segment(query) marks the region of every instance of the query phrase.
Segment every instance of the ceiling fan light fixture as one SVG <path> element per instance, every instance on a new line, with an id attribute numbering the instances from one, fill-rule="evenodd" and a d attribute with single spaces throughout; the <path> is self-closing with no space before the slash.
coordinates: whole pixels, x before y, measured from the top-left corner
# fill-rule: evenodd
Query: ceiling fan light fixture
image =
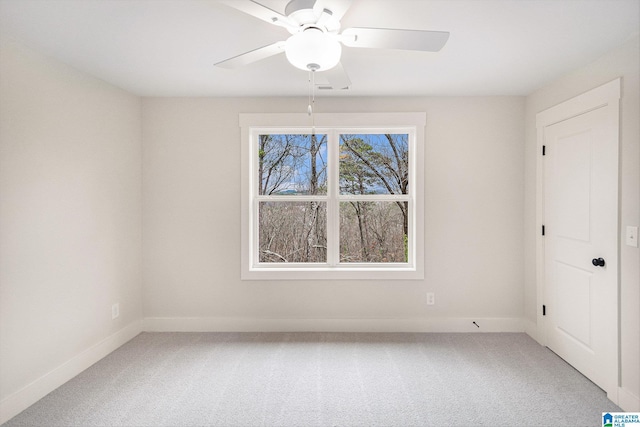
<path id="1" fill-rule="evenodd" d="M 287 58 L 292 65 L 302 70 L 323 71 L 328 70 L 336 66 L 340 60 L 342 48 L 340 44 L 335 38 L 319 29 L 311 27 L 293 35 L 286 40 L 285 53 Z"/>

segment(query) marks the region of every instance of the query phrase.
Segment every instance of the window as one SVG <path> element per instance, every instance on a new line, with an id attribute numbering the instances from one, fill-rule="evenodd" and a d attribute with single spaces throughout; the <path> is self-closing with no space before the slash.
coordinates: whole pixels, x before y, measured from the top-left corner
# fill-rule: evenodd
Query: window
<path id="1" fill-rule="evenodd" d="M 391 114 L 315 114 L 313 128 L 307 115 L 293 114 L 242 114 L 240 118 L 242 131 L 242 278 L 259 280 L 284 279 L 423 279 L 423 141 L 425 113 L 395 113 Z"/>

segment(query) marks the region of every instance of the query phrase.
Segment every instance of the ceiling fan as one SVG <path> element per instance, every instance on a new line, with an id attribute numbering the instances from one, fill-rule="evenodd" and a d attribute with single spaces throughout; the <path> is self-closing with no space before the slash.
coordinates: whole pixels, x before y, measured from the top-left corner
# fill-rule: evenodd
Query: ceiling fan
<path id="1" fill-rule="evenodd" d="M 284 15 L 253 0 L 219 0 L 224 4 L 274 25 L 285 28 L 292 35 L 286 39 L 258 48 L 219 62 L 214 65 L 225 68 L 234 68 L 246 65 L 284 52 L 290 63 L 300 69 L 315 72 L 322 72 L 329 82 L 329 86 L 319 88 L 330 89 L 346 89 L 352 84 L 340 62 L 343 45 L 352 47 L 410 50 L 430 52 L 440 51 L 449 38 L 449 32 L 420 30 L 373 28 L 348 28 L 340 32 L 341 27 L 340 20 L 351 4 L 351 0 L 291 0 L 286 6 Z"/>

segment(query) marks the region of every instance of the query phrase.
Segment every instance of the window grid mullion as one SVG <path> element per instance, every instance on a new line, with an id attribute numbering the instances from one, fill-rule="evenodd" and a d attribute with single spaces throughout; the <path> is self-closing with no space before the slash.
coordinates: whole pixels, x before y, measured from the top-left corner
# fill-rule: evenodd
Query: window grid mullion
<path id="1" fill-rule="evenodd" d="M 323 202 L 327 202 L 329 197 L 325 195 L 302 195 L 294 196 L 272 195 L 262 195 L 260 196 L 256 196 L 255 199 L 258 202 L 307 202 L 314 201 Z"/>
<path id="2" fill-rule="evenodd" d="M 337 266 L 339 262 L 339 203 L 337 199 L 339 192 L 339 149 L 338 138 L 339 132 L 333 129 L 328 135 L 328 147 L 330 160 L 328 166 L 328 194 L 329 198 L 327 207 L 328 211 L 327 226 L 327 244 L 328 248 L 327 255 L 327 261 L 330 266 Z"/>

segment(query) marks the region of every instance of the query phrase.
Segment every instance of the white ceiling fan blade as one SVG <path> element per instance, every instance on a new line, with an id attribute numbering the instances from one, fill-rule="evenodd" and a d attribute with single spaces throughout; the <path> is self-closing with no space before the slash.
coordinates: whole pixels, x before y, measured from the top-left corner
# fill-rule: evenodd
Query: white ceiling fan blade
<path id="1" fill-rule="evenodd" d="M 214 64 L 216 66 L 224 68 L 235 68 L 243 66 L 269 57 L 284 52 L 286 41 L 280 41 L 275 43 L 252 50 L 236 56 Z"/>
<path id="2" fill-rule="evenodd" d="M 287 17 L 278 12 L 271 9 L 253 0 L 218 0 L 222 3 L 235 9 L 250 15 L 266 22 L 284 27 L 288 29 L 292 25 L 289 21 Z"/>
<path id="3" fill-rule="evenodd" d="M 314 6 L 314 11 L 318 17 L 321 15 L 324 9 L 331 11 L 333 17 L 339 22 L 351 5 L 352 0 L 317 0 Z"/>
<path id="4" fill-rule="evenodd" d="M 332 17 L 333 17 L 333 13 L 329 10 L 327 9 L 323 9 L 320 13 L 316 23 L 316 25 L 322 28 L 322 27 L 326 27 L 329 22 L 330 22 Z"/>
<path id="5" fill-rule="evenodd" d="M 437 52 L 444 46 L 449 37 L 449 32 L 417 30 L 390 29 L 372 28 L 349 28 L 342 31 L 341 40 L 344 45 L 351 47 L 378 48 L 387 49 L 414 50 L 432 52 Z"/>
<path id="6" fill-rule="evenodd" d="M 351 81 L 348 76 L 341 63 L 339 62 L 336 66 L 328 70 L 319 73 L 328 80 L 328 85 L 318 85 L 318 89 L 328 89 L 339 90 L 348 89 L 351 85 Z"/>

